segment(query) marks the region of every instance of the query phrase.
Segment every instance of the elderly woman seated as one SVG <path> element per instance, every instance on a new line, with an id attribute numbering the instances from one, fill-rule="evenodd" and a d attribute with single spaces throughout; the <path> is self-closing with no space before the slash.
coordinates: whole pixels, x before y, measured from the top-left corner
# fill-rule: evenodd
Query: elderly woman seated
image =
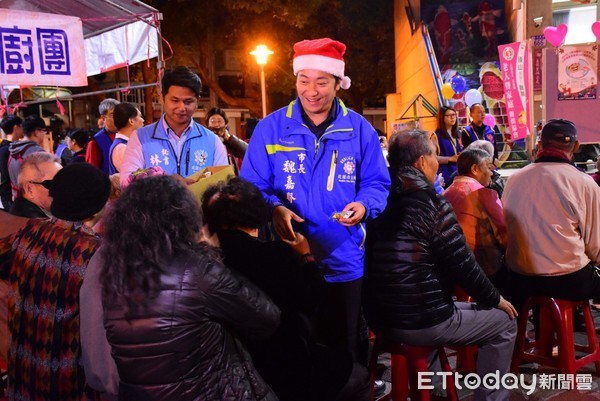
<path id="1" fill-rule="evenodd" d="M 506 270 L 504 266 L 504 252 L 506 244 L 506 226 L 504 220 L 502 205 L 497 192 L 488 188 L 491 182 L 493 169 L 492 158 L 485 150 L 468 148 L 459 156 L 457 161 L 458 175 L 454 180 L 451 186 L 444 192 L 444 196 L 452 205 L 467 241 L 477 260 L 494 285 L 503 293 L 506 288 Z"/>
<path id="2" fill-rule="evenodd" d="M 282 311 L 281 324 L 273 336 L 267 340 L 246 342 L 258 371 L 273 389 L 281 401 L 320 400 L 365 401 L 371 398 L 366 368 L 352 361 L 350 352 L 334 350 L 316 343 L 312 337 L 310 320 L 321 302 L 325 283 L 319 268 L 311 254 L 307 239 L 298 232 L 294 242 L 264 241 L 258 238 L 258 229 L 266 224 L 268 217 L 267 205 L 259 189 L 251 183 L 240 178 L 233 178 L 227 183 L 222 183 L 208 189 L 203 196 L 202 208 L 210 231 L 218 234 L 224 263 L 229 268 L 246 276 L 269 296 Z"/>

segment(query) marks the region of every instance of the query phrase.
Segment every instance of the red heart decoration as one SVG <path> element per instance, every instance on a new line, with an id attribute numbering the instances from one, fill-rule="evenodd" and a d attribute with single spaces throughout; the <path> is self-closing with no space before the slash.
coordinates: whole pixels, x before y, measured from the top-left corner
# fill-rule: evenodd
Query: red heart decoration
<path id="1" fill-rule="evenodd" d="M 544 29 L 543 33 L 547 41 L 551 43 L 553 46 L 558 47 L 563 43 L 568 31 L 568 26 L 564 23 L 557 26 L 558 27 L 549 26 Z"/>

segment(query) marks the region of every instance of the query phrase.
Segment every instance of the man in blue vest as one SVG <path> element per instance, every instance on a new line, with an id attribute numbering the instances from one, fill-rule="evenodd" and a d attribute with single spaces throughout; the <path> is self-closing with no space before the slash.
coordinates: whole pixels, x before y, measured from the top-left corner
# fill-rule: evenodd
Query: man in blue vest
<path id="1" fill-rule="evenodd" d="M 492 128 L 484 123 L 485 115 L 485 109 L 483 105 L 479 103 L 476 103 L 470 106 L 470 116 L 472 120 L 470 124 L 464 127 L 461 132 L 461 140 L 463 148 L 466 148 L 468 145 L 477 140 L 486 140 L 494 145 L 494 151 L 493 160 L 495 165 L 498 166 L 498 151 L 496 147 L 495 133 Z"/>
<path id="2" fill-rule="evenodd" d="M 110 148 L 115 137 L 117 130 L 113 118 L 114 108 L 120 102 L 111 98 L 107 98 L 102 101 L 99 106 L 99 111 L 104 124 L 104 127 L 99 131 L 94 136 L 88 143 L 85 158 L 86 162 L 93 165 L 108 174 L 110 169 L 109 154 Z"/>
<path id="3" fill-rule="evenodd" d="M 214 133 L 193 120 L 193 115 L 197 108 L 202 85 L 199 76 L 186 67 L 176 67 L 165 72 L 161 84 L 164 113 L 158 122 L 146 126 L 131 135 L 125 153 L 121 168 L 121 185 L 127 185 L 127 176 L 137 170 L 155 166 L 160 167 L 168 174 L 177 174 L 185 178 L 209 166 L 228 165 L 226 148 Z"/>

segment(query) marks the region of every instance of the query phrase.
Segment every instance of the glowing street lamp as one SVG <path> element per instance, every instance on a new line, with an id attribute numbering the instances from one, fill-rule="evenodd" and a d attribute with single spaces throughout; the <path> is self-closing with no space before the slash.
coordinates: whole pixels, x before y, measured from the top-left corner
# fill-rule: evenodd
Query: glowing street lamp
<path id="1" fill-rule="evenodd" d="M 262 118 L 266 117 L 266 90 L 264 70 L 264 66 L 267 62 L 268 56 L 274 54 L 266 45 L 258 45 L 250 54 L 256 57 L 257 64 L 260 66 L 260 79 L 261 87 L 262 109 Z"/>

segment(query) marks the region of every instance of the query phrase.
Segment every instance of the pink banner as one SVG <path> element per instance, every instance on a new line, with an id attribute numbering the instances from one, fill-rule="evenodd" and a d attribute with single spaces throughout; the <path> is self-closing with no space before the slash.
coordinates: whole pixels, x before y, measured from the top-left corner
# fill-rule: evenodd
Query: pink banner
<path id="1" fill-rule="evenodd" d="M 524 41 L 498 46 L 505 96 L 506 106 L 508 117 L 507 129 L 505 134 L 509 134 L 512 140 L 522 139 L 529 135 L 529 128 L 531 124 L 531 117 L 528 112 L 528 94 L 531 86 L 529 75 L 531 63 L 528 41 Z"/>
<path id="2" fill-rule="evenodd" d="M 0 9 L 0 82 L 4 85 L 30 86 L 34 85 L 57 86 L 87 86 L 87 79 L 83 33 L 81 20 L 76 17 L 4 9 Z"/>

